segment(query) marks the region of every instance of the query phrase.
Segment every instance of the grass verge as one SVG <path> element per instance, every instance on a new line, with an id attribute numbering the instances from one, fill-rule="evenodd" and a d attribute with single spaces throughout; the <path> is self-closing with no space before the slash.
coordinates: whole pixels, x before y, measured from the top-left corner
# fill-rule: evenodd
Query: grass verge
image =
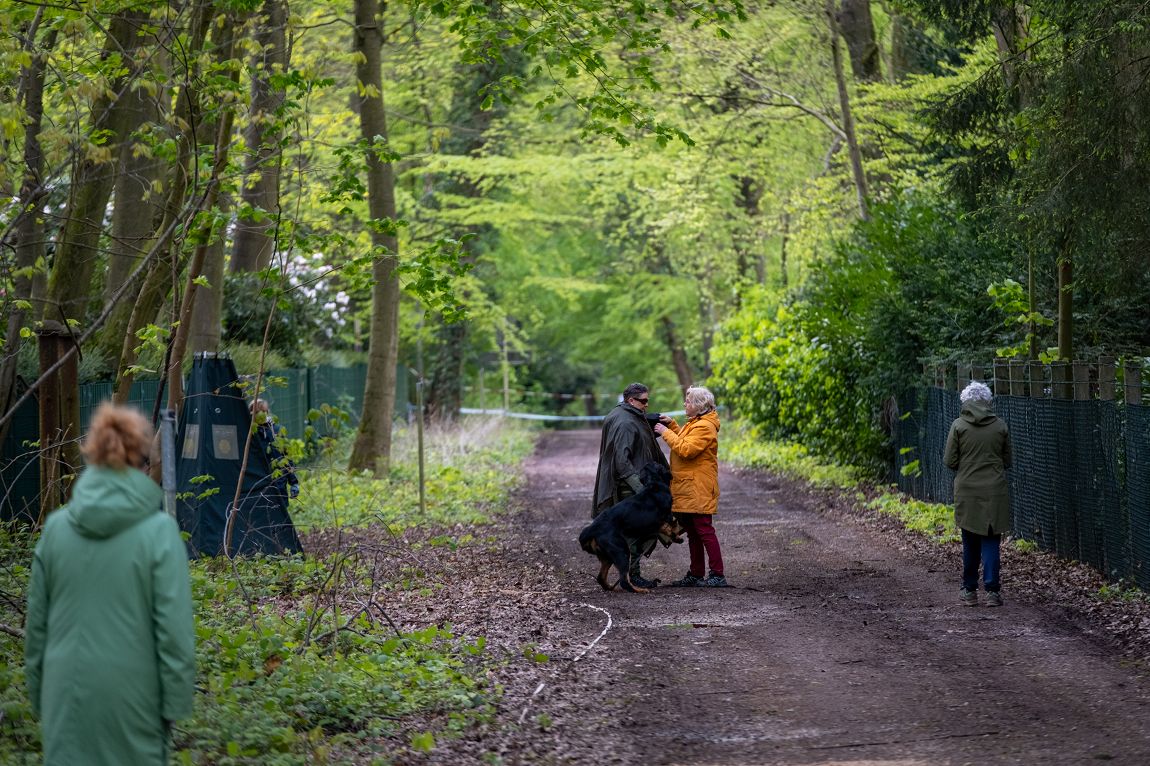
<path id="1" fill-rule="evenodd" d="M 807 482 L 815 487 L 844 491 L 857 491 L 855 498 L 861 505 L 876 512 L 894 516 L 908 529 L 942 544 L 961 539 L 953 519 L 953 506 L 916 500 L 890 487 L 868 487 L 866 492 L 860 490 L 867 482 L 859 469 L 827 463 L 801 445 L 761 438 L 753 429 L 742 428 L 736 423 L 733 428 L 724 427 L 723 459 L 737 465 L 767 470 Z"/>

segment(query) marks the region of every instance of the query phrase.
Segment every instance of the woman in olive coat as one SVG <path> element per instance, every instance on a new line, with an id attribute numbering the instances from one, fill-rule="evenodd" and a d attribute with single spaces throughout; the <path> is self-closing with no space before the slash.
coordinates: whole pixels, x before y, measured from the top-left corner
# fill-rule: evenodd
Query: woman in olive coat
<path id="1" fill-rule="evenodd" d="M 1000 557 L 1001 535 L 1010 529 L 1009 494 L 1005 471 L 1012 466 L 1011 442 L 1005 423 L 993 413 L 991 392 L 985 384 L 974 380 L 960 393 L 961 413 L 952 423 L 945 448 L 944 461 L 956 474 L 954 481 L 955 519 L 961 532 L 963 548 L 962 603 L 969 606 L 978 606 L 978 577 L 981 564 L 988 606 L 1001 606 Z"/>
<path id="2" fill-rule="evenodd" d="M 687 389 L 684 399 L 687 422 L 681 427 L 673 420 L 656 424 L 654 428 L 669 446 L 671 457 L 673 511 L 687 530 L 690 565 L 687 575 L 671 584 L 678 586 L 727 587 L 721 550 L 712 522 L 713 515 L 717 512 L 719 494 L 717 450 L 720 425 L 713 394 L 706 387 L 694 386 Z M 708 558 L 711 570 L 703 577 Z"/>
<path id="3" fill-rule="evenodd" d="M 95 413 L 83 450 L 88 465 L 75 484 L 71 500 L 48 517 L 35 550 L 29 587 L 25 655 L 29 699 L 41 722 L 45 766 L 162 766 L 168 763 L 168 736 L 171 723 L 192 713 L 195 669 L 193 612 L 186 551 L 175 520 L 161 510 L 162 490 L 143 472 L 152 435 L 149 422 L 133 410 L 104 404 Z"/>

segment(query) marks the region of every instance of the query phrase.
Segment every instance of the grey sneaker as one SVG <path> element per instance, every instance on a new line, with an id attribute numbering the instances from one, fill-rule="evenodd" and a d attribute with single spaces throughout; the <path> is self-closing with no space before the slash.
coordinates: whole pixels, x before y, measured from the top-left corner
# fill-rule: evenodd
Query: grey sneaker
<path id="1" fill-rule="evenodd" d="M 729 587 L 729 586 L 724 576 L 711 572 L 710 572 L 706 578 L 698 584 L 704 587 Z"/>
<path id="2" fill-rule="evenodd" d="M 987 592 L 987 596 L 986 607 L 999 607 L 1003 606 L 1003 599 L 999 591 Z"/>
<path id="3" fill-rule="evenodd" d="M 704 584 L 704 578 L 698 577 L 688 572 L 685 576 L 677 580 L 673 581 L 668 585 L 671 587 L 695 587 Z"/>
<path id="4" fill-rule="evenodd" d="M 976 591 L 970 590 L 963 588 L 961 592 L 961 600 L 964 606 L 974 607 L 978 606 L 978 596 Z"/>

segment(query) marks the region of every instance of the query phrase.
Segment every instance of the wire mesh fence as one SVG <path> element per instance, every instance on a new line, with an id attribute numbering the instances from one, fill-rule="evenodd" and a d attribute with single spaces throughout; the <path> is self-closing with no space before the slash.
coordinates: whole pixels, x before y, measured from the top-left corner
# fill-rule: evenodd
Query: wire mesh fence
<path id="1" fill-rule="evenodd" d="M 268 371 L 261 395 L 290 438 L 301 438 L 305 431 L 309 410 L 328 404 L 348 412 L 354 424 L 361 413 L 366 366 L 340 367 L 329 366 Z M 26 401 L 13 417 L 10 429 L 0 448 L 0 519 L 37 518 L 40 504 L 39 418 L 36 398 Z M 79 386 L 81 433 L 85 432 L 92 415 L 99 404 L 111 398 L 114 384 L 110 382 L 94 382 Z M 133 383 L 127 403 L 151 417 L 161 392 L 159 380 L 138 380 Z M 406 399 L 408 373 L 401 365 L 397 372 L 397 398 L 402 404 Z M 321 422 L 316 425 L 319 435 L 325 435 L 326 425 Z M 397 414 L 405 415 L 407 410 L 397 407 Z"/>
<path id="2" fill-rule="evenodd" d="M 1135 365 L 1118 367 L 1105 359 L 1096 364 L 996 363 L 985 378 L 977 367 L 930 371 L 931 386 L 908 391 L 898 397 L 901 414 L 892 434 L 896 455 L 892 475 L 901 490 L 921 500 L 953 503 L 953 474 L 942 461 L 949 427 L 960 411 L 959 392 L 970 379 L 983 379 L 995 391 L 994 410 L 1009 426 L 1015 465 L 1008 473 L 1014 534 L 1060 556 L 1089 564 L 1113 580 L 1126 579 L 1150 589 L 1150 403 L 1143 401 L 1150 390 L 1143 382 L 1143 370 Z"/>

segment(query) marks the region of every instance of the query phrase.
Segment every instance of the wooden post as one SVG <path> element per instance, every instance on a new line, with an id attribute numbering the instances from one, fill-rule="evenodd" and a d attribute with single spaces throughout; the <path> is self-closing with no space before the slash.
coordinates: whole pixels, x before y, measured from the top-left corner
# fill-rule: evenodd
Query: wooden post
<path id="1" fill-rule="evenodd" d="M 1090 365 L 1082 361 L 1076 361 L 1072 363 L 1073 385 L 1073 398 L 1078 401 L 1091 400 L 1090 381 Z"/>
<path id="2" fill-rule="evenodd" d="M 1112 401 L 1115 397 L 1115 382 L 1116 376 L 1115 361 L 1114 357 L 1105 356 L 1099 357 L 1098 364 L 1098 391 L 1100 400 Z"/>
<path id="3" fill-rule="evenodd" d="M 984 383 L 984 370 L 982 365 L 973 365 L 972 363 L 970 370 L 970 376 L 972 380 L 977 380 Z"/>
<path id="4" fill-rule="evenodd" d="M 997 396 L 1009 393 L 1007 388 L 1009 377 L 1009 372 L 1007 360 L 1001 357 L 997 357 L 993 364 L 993 373 L 991 389 L 993 394 Z"/>
<path id="5" fill-rule="evenodd" d="M 1009 380 L 1009 395 L 1021 397 L 1026 395 L 1025 372 L 1025 361 L 1020 359 L 1011 359 L 1008 364 Z"/>
<path id="6" fill-rule="evenodd" d="M 957 389 L 961 391 L 968 385 L 971 380 L 971 363 L 957 363 Z"/>
<path id="7" fill-rule="evenodd" d="M 80 465 L 79 443 L 80 429 L 78 376 L 78 354 L 72 354 L 63 365 L 46 379 L 39 390 L 40 490 L 40 509 L 38 525 L 42 525 L 48 513 L 63 503 L 70 495 L 71 483 Z M 38 339 L 41 374 L 57 363 L 74 342 L 74 336 L 67 326 L 54 320 L 43 320 Z"/>
<path id="8" fill-rule="evenodd" d="M 1067 362 L 1060 361 L 1051 363 L 1051 383 L 1053 397 L 1059 399 L 1068 399 L 1072 398 L 1071 365 Z"/>
<path id="9" fill-rule="evenodd" d="M 1041 362 L 1033 361 L 1027 362 L 1029 384 L 1030 390 L 1029 394 L 1031 398 L 1040 399 L 1046 396 L 1045 366 Z"/>
<path id="10" fill-rule="evenodd" d="M 1126 362 L 1123 367 L 1124 400 L 1127 405 L 1141 405 L 1142 397 L 1142 385 L 1141 378 L 1142 368 L 1140 363 L 1136 362 Z"/>

